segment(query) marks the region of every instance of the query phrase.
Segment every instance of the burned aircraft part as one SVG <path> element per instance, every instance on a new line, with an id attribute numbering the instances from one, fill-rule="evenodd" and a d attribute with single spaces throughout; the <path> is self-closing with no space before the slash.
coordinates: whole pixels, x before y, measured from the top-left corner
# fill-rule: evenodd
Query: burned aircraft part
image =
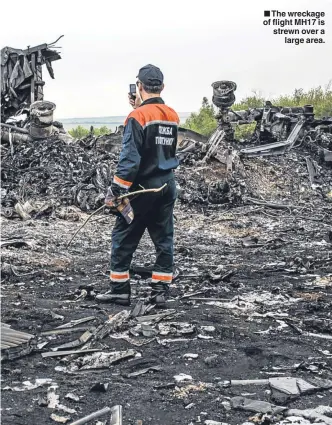
<path id="1" fill-rule="evenodd" d="M 42 79 L 42 66 L 45 64 L 52 79 L 54 75 L 52 67 L 52 62 L 62 58 L 56 50 L 52 50 L 56 42 L 48 44 L 45 43 L 37 46 L 32 47 L 28 46 L 25 50 L 8 47 L 4 47 L 1 51 L 1 121 L 5 122 L 8 118 L 37 100 L 43 100 L 43 87 L 45 83 Z"/>
<path id="2" fill-rule="evenodd" d="M 255 129 L 250 137 L 244 142 L 250 146 L 240 150 L 240 154 L 247 157 L 275 155 L 280 155 L 293 148 L 295 144 L 306 139 L 318 144 L 323 148 L 331 150 L 330 139 L 332 132 L 332 117 L 326 117 L 316 120 L 313 105 L 307 105 L 296 107 L 274 106 L 271 102 L 267 101 L 264 107 L 238 111 L 230 109 L 235 100 L 234 92 L 237 84 L 227 81 L 219 81 L 212 84 L 213 90 L 212 102 L 219 108 L 216 118 L 218 122 L 217 128 L 211 136 L 203 149 L 206 154 L 204 160 L 206 161 L 213 157 L 225 163 L 225 153 L 230 144 L 234 145 L 236 141 L 234 137 L 234 126 L 239 125 L 256 123 Z M 325 142 L 329 147 L 321 145 Z"/>
<path id="3" fill-rule="evenodd" d="M 206 143 L 208 139 L 208 137 L 201 134 L 190 129 L 185 128 L 181 127 L 178 127 L 178 147 L 182 146 L 184 140 L 189 140 L 201 143 Z"/>
<path id="4" fill-rule="evenodd" d="M 11 146 L 12 148 L 12 143 L 23 141 L 31 141 L 33 140 L 28 133 L 24 133 L 19 130 L 23 130 L 25 129 L 16 128 L 18 129 L 6 128 L 2 123 L 1 126 L 1 140 L 5 142 L 8 142 Z"/>
<path id="5" fill-rule="evenodd" d="M 300 133 L 302 129 L 306 122 L 304 118 L 300 118 L 298 122 L 295 125 L 293 129 L 286 140 L 277 142 L 270 144 L 266 144 L 244 149 L 240 150 L 240 154 L 245 155 L 248 157 L 256 156 L 275 155 L 284 153 L 287 149 L 291 149 L 294 145 L 298 139 Z"/>
<path id="6" fill-rule="evenodd" d="M 37 101 L 32 103 L 30 107 L 30 119 L 31 117 L 30 126 L 30 134 L 32 138 L 37 139 L 44 139 L 52 135 L 53 127 L 53 113 L 56 107 L 54 103 L 47 101 Z"/>
<path id="7" fill-rule="evenodd" d="M 218 122 L 218 126 L 215 132 L 210 137 L 206 144 L 206 154 L 203 160 L 204 163 L 212 157 L 216 157 L 221 162 L 227 164 L 229 163 L 229 151 L 230 147 L 227 143 L 234 140 L 234 130 L 230 122 L 229 114 L 230 108 L 235 103 L 235 97 L 234 92 L 237 88 L 236 83 L 229 81 L 218 81 L 212 84 L 213 90 L 213 96 L 212 101 L 220 110 L 216 116 Z"/>
<path id="8" fill-rule="evenodd" d="M 214 105 L 221 109 L 229 108 L 233 105 L 236 99 L 234 93 L 237 87 L 236 83 L 229 81 L 223 80 L 221 81 L 217 81 L 212 84 L 213 90 L 213 96 L 212 101 Z"/>

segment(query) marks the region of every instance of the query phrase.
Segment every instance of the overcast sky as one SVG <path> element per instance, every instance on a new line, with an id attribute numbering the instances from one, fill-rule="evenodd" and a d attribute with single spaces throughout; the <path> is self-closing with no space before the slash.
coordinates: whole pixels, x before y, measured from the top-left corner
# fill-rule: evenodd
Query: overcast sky
<path id="1" fill-rule="evenodd" d="M 50 79 L 45 68 L 44 73 L 46 84 L 44 89 L 45 99 L 57 104 L 56 118 L 126 115 L 130 112 L 127 97 L 129 83 L 135 83 L 138 69 L 148 63 L 158 65 L 164 73 L 165 85 L 163 96 L 166 102 L 179 112 L 195 111 L 200 107 L 202 96 L 212 97 L 211 83 L 217 80 L 227 79 L 235 81 L 238 87 L 236 93 L 237 101 L 256 90 L 267 96 L 292 92 L 294 88 L 309 88 L 319 85 L 326 85 L 332 77 L 332 0 L 236 0 L 232 1 L 220 0 L 169 0 L 163 3 L 152 0 L 118 0 L 113 1 L 93 0 L 84 5 L 82 1 L 59 0 L 51 3 L 39 0 L 31 2 L 21 0 L 14 2 L 2 2 L 0 34 L 1 47 L 8 46 L 18 48 L 52 42 L 61 35 L 66 35 L 59 42 L 62 59 L 53 63 L 55 80 Z M 326 13 L 325 44 L 299 45 L 284 44 L 284 35 L 272 35 L 273 28 L 263 25 L 263 11 L 277 8 L 284 11 L 317 11 Z"/>

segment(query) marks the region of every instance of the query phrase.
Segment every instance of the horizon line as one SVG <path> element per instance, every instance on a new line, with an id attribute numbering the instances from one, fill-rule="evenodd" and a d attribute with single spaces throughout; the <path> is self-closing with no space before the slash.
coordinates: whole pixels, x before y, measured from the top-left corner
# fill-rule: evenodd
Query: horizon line
<path id="1" fill-rule="evenodd" d="M 89 119 L 104 118 L 108 118 L 113 117 L 111 118 L 118 117 L 125 117 L 129 114 L 125 115 L 116 115 L 98 116 L 93 116 L 75 117 L 63 117 L 59 118 L 58 117 L 59 121 L 64 120 L 85 119 Z M 179 115 L 184 114 L 190 114 L 193 112 L 178 112 Z"/>

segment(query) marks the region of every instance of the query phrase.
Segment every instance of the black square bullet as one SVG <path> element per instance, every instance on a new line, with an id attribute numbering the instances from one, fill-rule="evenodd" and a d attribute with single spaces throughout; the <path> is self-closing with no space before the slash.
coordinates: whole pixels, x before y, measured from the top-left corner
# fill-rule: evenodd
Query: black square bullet
<path id="1" fill-rule="evenodd" d="M 270 11 L 264 11 L 264 17 L 270 17 Z"/>

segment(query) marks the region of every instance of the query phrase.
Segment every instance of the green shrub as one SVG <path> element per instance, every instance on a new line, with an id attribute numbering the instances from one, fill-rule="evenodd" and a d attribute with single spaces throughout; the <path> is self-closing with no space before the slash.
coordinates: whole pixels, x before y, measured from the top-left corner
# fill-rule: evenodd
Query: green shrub
<path id="1" fill-rule="evenodd" d="M 204 135 L 209 136 L 211 135 L 217 126 L 217 122 L 215 118 L 215 114 L 216 112 L 212 103 L 209 105 L 208 99 L 204 96 L 202 103 L 202 105 L 198 113 L 192 113 L 187 119 L 184 125 L 184 127 L 192 130 Z"/>
<path id="2" fill-rule="evenodd" d="M 234 131 L 235 129 L 234 135 L 235 139 L 239 140 L 248 138 L 249 136 L 253 134 L 254 131 L 256 126 L 256 122 L 253 122 L 253 123 L 241 125 L 236 125 Z"/>
<path id="3" fill-rule="evenodd" d="M 78 126 L 68 131 L 68 132 L 72 137 L 76 139 L 80 139 L 87 136 L 90 132 L 89 130 L 85 128 L 80 125 Z"/>
<path id="4" fill-rule="evenodd" d="M 69 134 L 73 137 L 77 139 L 80 139 L 85 137 L 89 135 L 90 133 L 90 129 L 84 128 L 84 127 L 80 125 L 68 131 Z M 95 136 L 99 136 L 108 134 L 112 133 L 112 130 L 106 126 L 103 126 L 99 128 L 93 128 L 93 135 Z"/>
<path id="5" fill-rule="evenodd" d="M 270 100 L 262 97 L 261 94 L 257 93 L 258 92 L 253 92 L 253 95 L 245 98 L 238 103 L 234 104 L 231 109 L 235 110 L 236 111 L 240 110 L 244 110 L 252 108 L 259 108 L 264 106 L 266 100 Z"/>
<path id="6" fill-rule="evenodd" d="M 292 96 L 280 96 L 274 99 L 273 103 L 277 105 L 292 106 L 302 106 L 308 104 L 314 105 L 315 118 L 320 118 L 324 116 L 332 116 L 332 96 L 331 83 L 329 83 L 325 89 L 320 86 L 306 91 L 302 89 L 296 89 Z"/>
<path id="7" fill-rule="evenodd" d="M 113 131 L 106 126 L 102 126 L 102 127 L 94 129 L 94 133 L 96 136 L 109 134 Z"/>

